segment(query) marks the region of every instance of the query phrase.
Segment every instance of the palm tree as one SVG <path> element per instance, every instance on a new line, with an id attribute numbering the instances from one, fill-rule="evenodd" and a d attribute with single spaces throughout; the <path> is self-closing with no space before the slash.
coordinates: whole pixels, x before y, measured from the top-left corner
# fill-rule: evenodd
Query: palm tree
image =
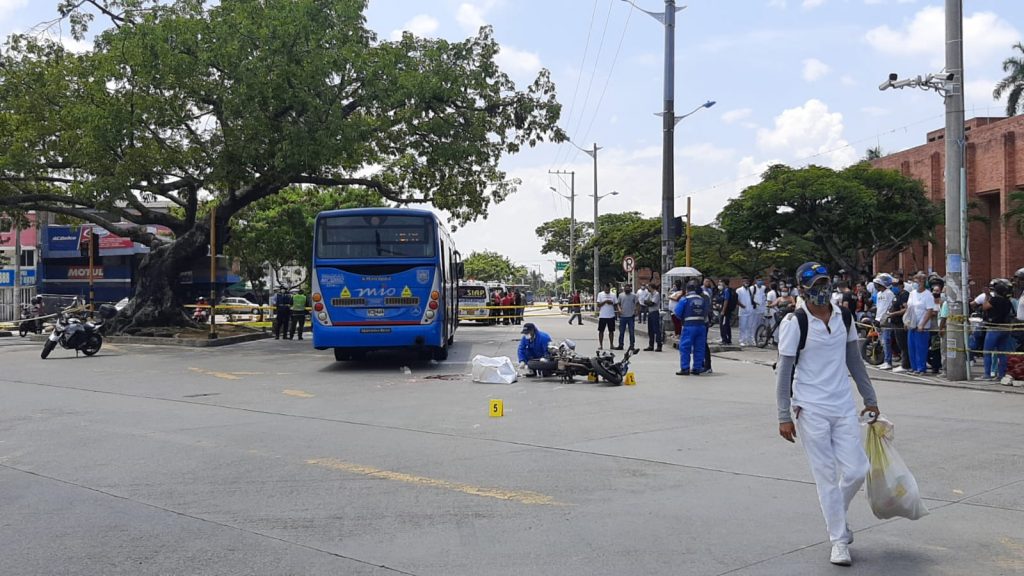
<path id="1" fill-rule="evenodd" d="M 1024 102 L 1020 99 L 1024 93 L 1024 57 L 1017 55 L 1005 59 L 1003 63 L 1003 71 L 1009 74 L 997 84 L 993 91 L 993 98 L 997 100 L 1001 98 L 1004 93 L 1008 93 L 1006 113 L 1010 117 L 1024 111 Z M 1018 41 L 1012 48 L 1024 55 L 1024 45 Z"/>
<path id="2" fill-rule="evenodd" d="M 1004 216 L 1007 222 L 1012 222 L 1018 234 L 1024 237 L 1024 190 L 1020 188 L 1008 194 L 1008 207 Z"/>

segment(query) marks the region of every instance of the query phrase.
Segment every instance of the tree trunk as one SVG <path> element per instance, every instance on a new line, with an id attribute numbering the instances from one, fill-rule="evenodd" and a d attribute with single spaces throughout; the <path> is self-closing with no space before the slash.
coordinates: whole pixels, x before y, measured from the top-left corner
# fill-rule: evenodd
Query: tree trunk
<path id="1" fill-rule="evenodd" d="M 208 228 L 197 226 L 172 242 L 159 246 L 143 257 L 137 271 L 134 295 L 113 324 L 114 333 L 134 333 L 143 328 L 154 327 L 174 327 L 195 326 L 185 309 L 179 277 L 182 272 L 192 269 L 196 261 L 206 255 L 209 241 Z"/>

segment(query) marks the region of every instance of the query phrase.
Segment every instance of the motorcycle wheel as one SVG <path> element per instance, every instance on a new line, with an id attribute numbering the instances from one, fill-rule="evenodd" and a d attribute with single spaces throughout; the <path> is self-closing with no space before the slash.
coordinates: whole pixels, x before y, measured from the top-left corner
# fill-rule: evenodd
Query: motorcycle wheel
<path id="1" fill-rule="evenodd" d="M 768 345 L 770 337 L 770 332 L 767 326 L 762 325 L 757 327 L 755 335 L 755 340 L 756 346 L 760 348 L 764 348 Z"/>
<path id="2" fill-rule="evenodd" d="M 41 359 L 46 359 L 50 353 L 56 346 L 56 342 L 49 340 L 47 340 L 44 344 L 41 354 Z"/>
<path id="3" fill-rule="evenodd" d="M 99 351 L 102 345 L 102 337 L 97 334 L 92 334 L 80 350 L 87 356 L 93 356 Z"/>
<path id="4" fill-rule="evenodd" d="M 23 338 L 26 336 L 29 330 L 28 329 L 24 324 L 23 324 L 19 326 L 19 336 Z"/>
<path id="5" fill-rule="evenodd" d="M 591 361 L 591 366 L 598 375 L 606 381 L 614 385 L 621 385 L 623 379 L 622 375 L 609 369 L 602 364 L 599 358 L 593 358 Z"/>
<path id="6" fill-rule="evenodd" d="M 863 359 L 870 364 L 874 366 L 877 366 L 883 363 L 884 357 L 884 352 L 879 340 L 865 340 L 861 349 Z"/>

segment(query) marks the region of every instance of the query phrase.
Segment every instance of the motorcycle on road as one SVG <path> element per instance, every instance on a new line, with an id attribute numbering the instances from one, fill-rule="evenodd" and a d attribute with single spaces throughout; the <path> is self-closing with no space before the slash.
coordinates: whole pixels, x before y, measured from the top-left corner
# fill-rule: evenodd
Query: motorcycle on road
<path id="1" fill-rule="evenodd" d="M 71 315 L 63 311 L 57 314 L 56 321 L 53 328 L 44 344 L 41 354 L 41 359 L 46 359 L 58 344 L 65 349 L 76 351 L 76 357 L 80 351 L 87 356 L 93 356 L 101 349 L 103 341 L 101 329 L 105 321 L 116 316 L 117 311 L 114 306 L 106 304 L 99 307 L 100 320 L 83 322 L 80 318 Z"/>
<path id="2" fill-rule="evenodd" d="M 566 339 L 559 344 L 549 344 L 548 351 L 546 358 L 531 360 L 526 365 L 540 376 L 558 376 L 564 383 L 572 382 L 575 376 L 600 378 L 613 385 L 621 385 L 628 371 L 630 358 L 632 350 L 627 351 L 621 361 L 615 362 L 614 353 L 601 350 L 597 351 L 595 357 L 587 357 L 576 354 L 574 341 Z"/>

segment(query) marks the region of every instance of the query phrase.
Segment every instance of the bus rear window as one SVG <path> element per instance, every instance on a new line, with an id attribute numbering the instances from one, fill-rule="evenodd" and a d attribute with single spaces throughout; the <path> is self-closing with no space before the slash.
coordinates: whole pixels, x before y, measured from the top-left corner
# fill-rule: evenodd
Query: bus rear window
<path id="1" fill-rule="evenodd" d="M 420 216 L 372 215 L 323 217 L 319 220 L 316 242 L 316 257 L 326 259 L 430 258 L 436 255 L 432 219 Z"/>
<path id="2" fill-rule="evenodd" d="M 459 286 L 458 291 L 460 298 L 467 299 L 486 300 L 487 296 L 487 289 L 483 286 Z"/>

